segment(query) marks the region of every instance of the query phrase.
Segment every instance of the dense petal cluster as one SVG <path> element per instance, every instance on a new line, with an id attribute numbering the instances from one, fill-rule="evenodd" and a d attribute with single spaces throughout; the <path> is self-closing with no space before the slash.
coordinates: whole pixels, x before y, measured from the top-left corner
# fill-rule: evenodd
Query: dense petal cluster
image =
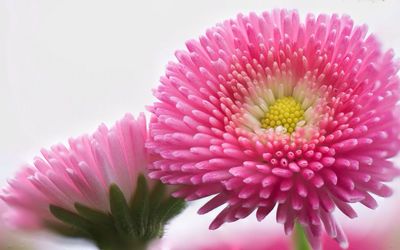
<path id="1" fill-rule="evenodd" d="M 78 203 L 105 213 L 110 212 L 109 195 L 109 187 L 115 183 L 122 191 L 128 201 L 135 190 L 138 176 L 145 171 L 148 162 L 148 158 L 144 145 L 147 135 L 146 121 L 143 114 L 136 120 L 130 115 L 126 115 L 109 130 L 103 123 L 93 135 L 84 135 L 74 139 L 70 139 L 68 148 L 61 144 L 53 146 L 50 150 L 41 150 L 42 156 L 34 159 L 33 165 L 28 164 L 19 172 L 15 178 L 9 181 L 9 185 L 3 192 L 2 197 L 13 209 L 13 221 L 20 227 L 28 227 L 41 226 L 45 223 L 60 223 L 49 211 L 50 204 L 71 211 L 75 211 L 75 204 Z"/>
<path id="2" fill-rule="evenodd" d="M 398 63 L 394 62 L 392 49 L 384 53 L 377 39 L 367 32 L 367 26 L 356 26 L 348 16 L 328 15 L 307 15 L 303 23 L 296 11 L 276 10 L 260 14 L 238 15 L 236 19 L 228 20 L 210 29 L 198 40 L 191 40 L 186 43 L 187 50 L 175 52 L 178 62 L 170 62 L 155 95 L 159 100 L 149 109 L 153 114 L 150 124 L 150 139 L 147 145 L 151 152 L 160 157 L 152 163 L 150 176 L 172 185 L 179 185 L 180 189 L 174 195 L 191 200 L 216 195 L 198 211 L 202 214 L 222 205 L 226 205 L 210 226 L 213 230 L 226 222 L 231 222 L 243 218 L 255 211 L 260 221 L 277 206 L 277 221 L 284 224 L 285 232 L 290 233 L 296 221 L 304 225 L 310 239 L 316 249 L 323 229 L 344 247 L 347 243 L 346 236 L 331 214 L 336 207 L 352 219 L 357 215 L 349 203 L 359 202 L 370 208 L 375 208 L 377 203 L 371 194 L 386 197 L 391 194 L 391 189 L 385 184 L 399 174 L 391 159 L 399 150 L 400 123 L 398 110 L 399 92 Z M 287 108 L 278 103 L 283 97 L 294 101 Z M 275 115 L 272 120 L 267 120 L 270 114 Z M 282 110 L 289 115 L 279 116 Z M 270 110 L 275 105 L 279 111 Z M 297 119 L 288 121 L 289 116 Z"/>

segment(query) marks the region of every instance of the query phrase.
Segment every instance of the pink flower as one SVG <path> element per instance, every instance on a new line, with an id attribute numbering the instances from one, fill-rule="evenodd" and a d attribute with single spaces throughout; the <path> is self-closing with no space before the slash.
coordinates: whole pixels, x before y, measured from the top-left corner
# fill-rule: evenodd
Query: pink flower
<path id="1" fill-rule="evenodd" d="M 267 237 L 259 238 L 254 240 L 252 235 L 259 235 L 260 232 L 249 231 L 240 235 L 230 235 L 226 240 L 222 240 L 215 242 L 213 242 L 208 239 L 203 239 L 203 244 L 196 244 L 191 246 L 191 250 L 278 250 L 285 250 L 298 249 L 284 237 L 272 234 L 264 234 L 269 236 Z M 384 231 L 372 232 L 364 233 L 366 232 L 358 232 L 354 230 L 350 230 L 348 234 L 350 245 L 348 250 L 386 250 L 395 249 L 396 244 L 390 243 L 390 236 L 394 235 L 393 231 L 388 228 Z M 337 243 L 323 236 L 323 250 L 338 250 Z M 179 246 L 174 246 L 170 249 L 177 250 L 184 250 L 188 248 L 184 243 Z"/>
<path id="2" fill-rule="evenodd" d="M 111 128 L 101 125 L 93 135 L 85 135 L 69 140 L 69 147 L 58 145 L 54 146 L 49 150 L 41 150 L 43 157 L 36 157 L 32 166 L 28 165 L 12 180 L 4 191 L 1 197 L 12 209 L 9 217 L 11 222 L 18 227 L 28 229 L 47 228 L 63 235 L 83 237 L 93 241 L 100 249 L 129 249 L 144 248 L 151 240 L 162 236 L 165 223 L 182 210 L 185 205 L 183 201 L 170 196 L 170 190 L 160 182 L 149 181 L 144 177 L 149 160 L 147 151 L 144 146 L 147 136 L 147 131 L 145 117 L 141 115 L 135 120 L 131 115 L 127 115 Z"/>
<path id="3" fill-rule="evenodd" d="M 191 243 L 190 249 L 193 250 L 290 250 L 298 248 L 293 248 L 291 242 L 286 239 L 279 231 L 267 230 L 255 230 L 249 226 L 241 230 L 234 233 L 232 232 L 227 233 L 226 231 L 216 236 L 198 232 L 202 230 L 197 230 L 192 236 L 196 235 L 195 239 Z M 188 250 L 187 242 L 181 241 L 177 241 L 171 244 L 170 243 L 168 249 L 175 250 Z"/>
<path id="4" fill-rule="evenodd" d="M 357 216 L 350 203 L 359 202 L 372 209 L 378 205 L 372 194 L 384 197 L 391 196 L 392 190 L 383 183 L 391 181 L 399 173 L 390 159 L 398 153 L 400 124 L 398 108 L 399 92 L 398 64 L 393 62 L 393 51 L 381 52 L 379 41 L 372 35 L 367 35 L 367 26 L 355 26 L 349 16 L 321 15 L 315 17 L 310 13 L 302 23 L 296 11 L 276 10 L 271 13 L 240 15 L 235 19 L 226 21 L 208 30 L 198 41 L 192 39 L 186 43 L 188 51 L 176 51 L 177 63 L 171 62 L 154 95 L 160 100 L 151 107 L 150 137 L 147 147 L 160 158 L 153 162 L 150 176 L 172 185 L 179 185 L 180 189 L 174 194 L 190 201 L 215 194 L 199 211 L 200 215 L 223 205 L 227 204 L 209 227 L 214 230 L 226 222 L 232 222 L 246 217 L 256 210 L 257 219 L 261 220 L 277 207 L 277 221 L 284 224 L 285 232 L 290 233 L 296 220 L 303 225 L 315 250 L 320 247 L 320 237 L 323 229 L 343 247 L 348 245 L 345 234 L 331 214 L 336 207 L 352 219 Z"/>
<path id="5" fill-rule="evenodd" d="M 49 204 L 54 205 L 75 212 L 74 204 L 78 203 L 105 212 L 110 210 L 108 191 L 111 184 L 117 184 L 122 191 L 126 199 L 130 198 L 135 190 L 138 175 L 145 172 L 148 160 L 144 146 L 147 134 L 146 123 L 143 114 L 136 120 L 130 115 L 126 115 L 109 130 L 103 123 L 93 135 L 84 135 L 74 139 L 70 139 L 68 148 L 61 144 L 53 146 L 51 150 L 41 149 L 42 156 L 34 159 L 33 165 L 29 164 L 24 167 L 13 180 L 9 181 L 9 186 L 4 191 L 2 198 L 22 217 L 31 218 L 29 225 L 19 225 L 23 227 L 39 226 L 45 222 L 58 222 L 49 211 Z M 27 219 L 18 221 L 21 223 Z M 14 215 L 15 220 L 19 217 Z"/>

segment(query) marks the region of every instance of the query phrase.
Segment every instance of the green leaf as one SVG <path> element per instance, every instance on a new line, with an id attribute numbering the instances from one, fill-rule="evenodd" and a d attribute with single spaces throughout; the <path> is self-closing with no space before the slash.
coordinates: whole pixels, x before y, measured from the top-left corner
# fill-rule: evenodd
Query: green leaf
<path id="1" fill-rule="evenodd" d="M 150 239 L 156 237 L 160 236 L 160 232 L 163 228 L 163 224 L 160 220 L 158 215 L 159 213 L 159 208 L 166 196 L 166 187 L 163 183 L 159 182 L 156 182 L 155 186 L 153 187 L 151 192 L 149 196 L 149 210 L 147 231 L 145 237 Z"/>
<path id="2" fill-rule="evenodd" d="M 111 217 L 107 214 L 101 211 L 93 209 L 79 203 L 75 203 L 75 208 L 77 211 L 79 215 L 93 223 L 97 225 L 104 226 L 113 226 L 113 222 Z"/>
<path id="3" fill-rule="evenodd" d="M 139 238 L 143 237 L 146 233 L 148 223 L 149 211 L 149 188 L 146 179 L 142 174 L 138 177 L 136 190 L 130 203 L 131 211 L 132 216 L 134 225 L 135 225 L 136 233 Z"/>
<path id="4" fill-rule="evenodd" d="M 150 194 L 150 199 L 151 209 L 153 210 L 159 206 L 166 196 L 166 192 L 167 188 L 162 182 L 158 181 L 157 182 Z"/>
<path id="5" fill-rule="evenodd" d="M 74 204 L 76 212 L 72 212 L 68 210 L 55 206 L 50 206 L 51 213 L 63 223 L 54 223 L 48 227 L 62 235 L 73 237 L 80 237 L 93 240 L 100 249 L 145 249 L 148 242 L 157 237 L 162 237 L 164 226 L 170 219 L 178 214 L 184 209 L 186 204 L 182 199 L 178 199 L 168 196 L 165 185 L 160 182 L 155 182 L 150 191 L 149 184 L 144 175 L 138 176 L 136 189 L 129 203 L 126 200 L 122 191 L 116 184 L 112 184 L 109 189 L 109 199 L 111 211 L 110 213 L 98 210 L 79 203 Z"/>
<path id="6" fill-rule="evenodd" d="M 168 221 L 182 212 L 186 207 L 186 202 L 182 199 L 171 197 L 170 197 L 164 201 L 161 205 L 159 209 L 159 214 L 161 223 L 164 224 L 168 222 Z"/>
<path id="7" fill-rule="evenodd" d="M 116 228 L 122 233 L 133 236 L 134 234 L 134 225 L 132 224 L 132 220 L 129 207 L 122 192 L 118 186 L 114 184 L 113 183 L 110 187 L 110 205 L 111 211 L 114 221 Z"/>
<path id="8" fill-rule="evenodd" d="M 150 204 L 150 209 L 154 211 L 155 210 L 157 209 L 166 196 L 166 185 L 161 182 L 158 181 L 154 187 L 150 194 L 149 200 Z"/>
<path id="9" fill-rule="evenodd" d="M 55 233 L 65 237 L 76 238 L 91 238 L 91 235 L 73 226 L 64 224 L 51 222 L 49 221 L 45 221 L 44 223 L 46 228 L 51 231 Z"/>
<path id="10" fill-rule="evenodd" d="M 87 220 L 78 215 L 77 214 L 57 206 L 51 205 L 49 207 L 50 212 L 56 217 L 56 218 L 65 223 L 83 231 L 87 233 L 91 234 L 92 232 L 93 225 Z"/>

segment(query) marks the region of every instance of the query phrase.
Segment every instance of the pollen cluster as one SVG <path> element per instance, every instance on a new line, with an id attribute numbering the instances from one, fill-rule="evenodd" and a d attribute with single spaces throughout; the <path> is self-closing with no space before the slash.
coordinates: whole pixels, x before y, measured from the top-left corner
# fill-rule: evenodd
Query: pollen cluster
<path id="1" fill-rule="evenodd" d="M 261 127 L 266 129 L 271 128 L 275 128 L 281 126 L 285 128 L 288 133 L 292 133 L 295 129 L 298 122 L 304 119 L 304 111 L 299 102 L 292 97 L 283 97 L 276 100 L 275 103 L 270 106 L 268 111 L 266 112 L 265 117 L 261 119 Z"/>

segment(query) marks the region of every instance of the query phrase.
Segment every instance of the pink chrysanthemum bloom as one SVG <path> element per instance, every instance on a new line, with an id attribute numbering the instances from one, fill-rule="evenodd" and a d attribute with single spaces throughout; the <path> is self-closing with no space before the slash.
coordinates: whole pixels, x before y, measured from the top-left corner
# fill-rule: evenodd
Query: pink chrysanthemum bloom
<path id="1" fill-rule="evenodd" d="M 182 208 L 183 202 L 168 195 L 170 191 L 162 183 L 148 182 L 144 176 L 149 159 L 147 152 L 144 146 L 147 136 L 146 120 L 143 114 L 136 120 L 131 115 L 127 115 L 111 128 L 101 125 L 93 135 L 85 135 L 69 140 L 69 147 L 60 144 L 54 146 L 49 150 L 41 149 L 42 157 L 36 157 L 32 165 L 28 164 L 17 175 L 15 179 L 9 181 L 9 185 L 4 191 L 1 197 L 13 209 L 10 221 L 20 228 L 46 228 L 51 229 L 61 234 L 87 238 L 94 241 L 101 249 L 129 249 L 133 246 L 138 247 L 144 247 L 149 240 L 161 236 L 164 224 Z"/>
<path id="2" fill-rule="evenodd" d="M 394 63 L 392 50 L 382 52 L 378 40 L 372 35 L 367 35 L 367 26 L 355 26 L 349 16 L 321 15 L 315 17 L 310 13 L 302 23 L 296 11 L 278 10 L 261 14 L 238 15 L 236 19 L 226 21 L 208 30 L 198 41 L 192 39 L 186 43 L 188 51 L 176 51 L 177 63 L 170 62 L 155 95 L 159 100 L 150 109 L 153 115 L 150 125 L 150 140 L 147 145 L 152 152 L 162 157 L 152 164 L 150 176 L 172 185 L 180 185 L 180 190 L 174 195 L 191 200 L 216 195 L 199 210 L 201 214 L 225 204 L 226 206 L 209 227 L 215 229 L 225 222 L 231 222 L 246 217 L 255 210 L 260 221 L 277 206 L 277 221 L 284 224 L 286 233 L 290 233 L 296 221 L 303 224 L 311 242 L 316 249 L 323 229 L 343 247 L 347 246 L 346 236 L 331 214 L 336 207 L 352 219 L 357 214 L 348 203 L 360 202 L 370 208 L 375 208 L 377 203 L 371 194 L 386 197 L 393 192 L 383 183 L 391 180 L 399 173 L 390 159 L 398 153 L 400 124 L 398 113 L 399 88 L 398 65 Z"/>

